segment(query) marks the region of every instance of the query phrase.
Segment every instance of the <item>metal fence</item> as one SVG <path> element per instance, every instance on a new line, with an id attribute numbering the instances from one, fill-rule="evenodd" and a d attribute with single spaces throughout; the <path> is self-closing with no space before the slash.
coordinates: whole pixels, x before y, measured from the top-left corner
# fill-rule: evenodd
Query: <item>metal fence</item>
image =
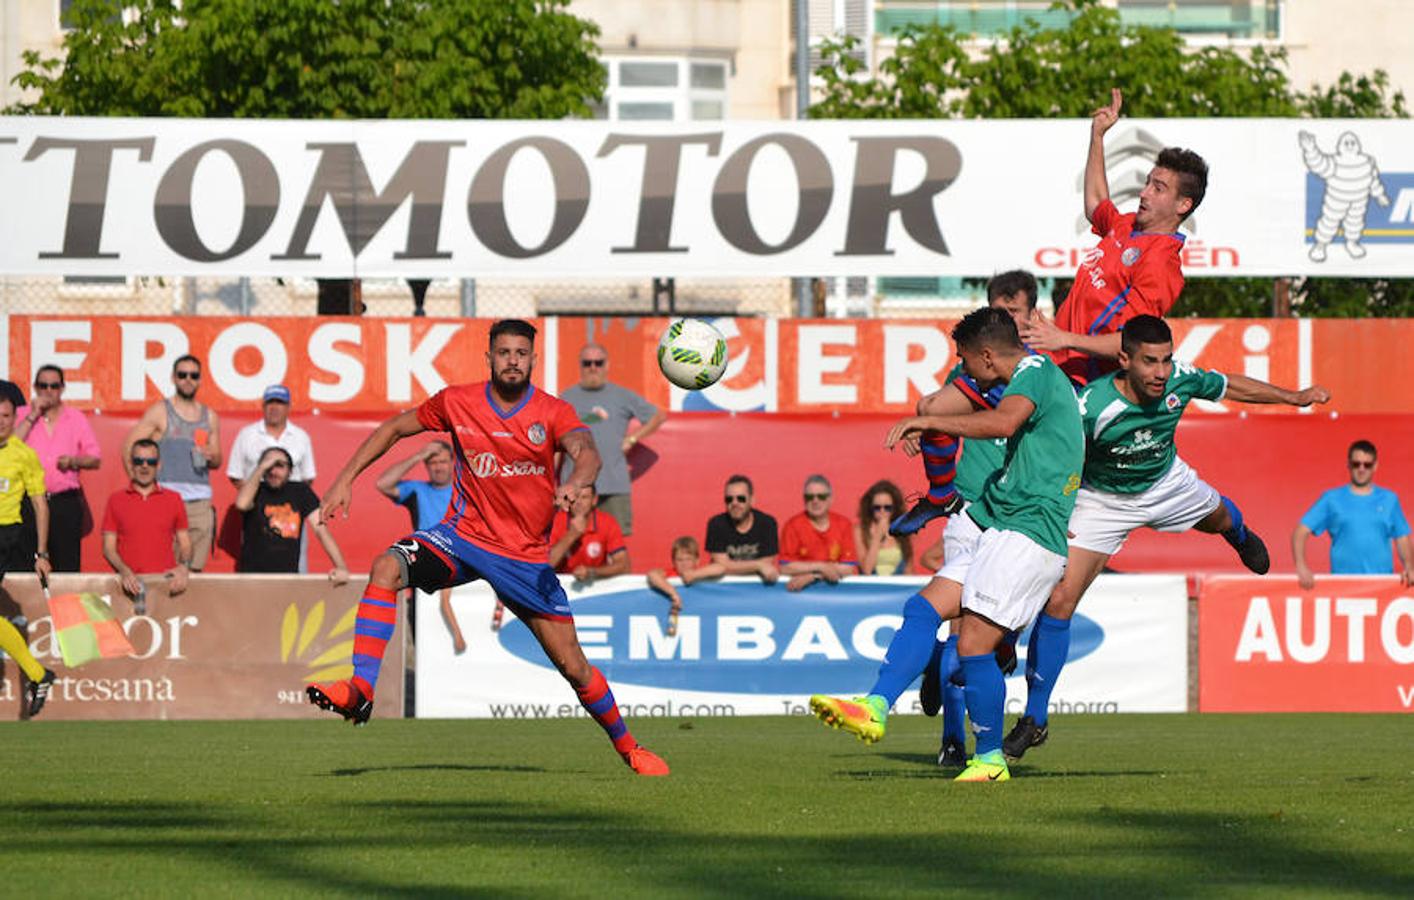
<path id="1" fill-rule="evenodd" d="M 666 315 L 786 317 L 804 314 L 819 317 L 954 317 L 986 300 L 982 283 L 951 279 L 894 279 L 860 276 L 810 279 L 802 302 L 798 281 L 788 278 L 720 279 L 569 279 L 549 281 L 490 279 L 440 279 L 429 282 L 420 310 L 410 283 L 402 279 L 363 279 L 358 283 L 363 315 L 384 317 L 429 316 L 531 317 L 543 315 L 645 316 Z M 0 313 L 47 315 L 191 315 L 272 317 L 314 315 L 318 312 L 319 282 L 311 278 L 149 277 L 108 278 L 0 277 Z M 1049 311 L 1048 294 L 1042 291 L 1042 308 Z"/>
<path id="2" fill-rule="evenodd" d="M 586 279 L 547 281 L 523 281 L 472 279 L 438 279 L 428 285 L 420 313 L 410 283 L 401 279 L 362 279 L 358 286 L 364 314 L 371 316 L 435 316 L 530 317 L 540 315 L 663 315 L 674 314 L 756 316 L 789 316 L 797 310 L 789 278 L 751 279 Z M 121 314 L 126 315 L 226 315 L 270 317 L 315 315 L 318 310 L 319 283 L 309 278 L 265 278 L 159 277 L 93 278 L 0 277 L 0 311 L 16 314 L 65 315 Z M 853 314 L 868 314 L 859 308 Z"/>

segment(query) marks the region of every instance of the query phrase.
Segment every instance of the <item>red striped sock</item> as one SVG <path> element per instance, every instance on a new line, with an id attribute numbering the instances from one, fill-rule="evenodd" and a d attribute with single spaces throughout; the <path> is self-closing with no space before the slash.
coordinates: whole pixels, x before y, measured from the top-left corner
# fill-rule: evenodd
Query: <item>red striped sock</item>
<path id="1" fill-rule="evenodd" d="M 941 432 L 929 431 L 924 432 L 920 442 L 921 454 L 929 486 L 927 494 L 928 499 L 938 503 L 946 501 L 956 493 L 953 482 L 955 475 L 955 465 L 959 444 L 956 438 Z"/>
<path id="2" fill-rule="evenodd" d="M 634 749 L 637 745 L 621 716 L 613 695 L 606 680 L 598 669 L 594 666 L 589 684 L 583 687 L 576 687 L 576 692 L 581 703 L 607 733 L 617 751 L 622 754 Z"/>
<path id="3" fill-rule="evenodd" d="M 354 674 L 351 681 L 370 701 L 374 695 L 374 689 L 388 641 L 393 635 L 397 620 L 396 592 L 370 583 L 360 601 L 355 626 L 353 653 Z"/>

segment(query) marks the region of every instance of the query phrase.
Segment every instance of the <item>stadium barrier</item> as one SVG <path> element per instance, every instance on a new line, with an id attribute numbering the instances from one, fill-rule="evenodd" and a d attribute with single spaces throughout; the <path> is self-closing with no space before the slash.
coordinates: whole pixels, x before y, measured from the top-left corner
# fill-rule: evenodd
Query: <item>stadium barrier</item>
<path id="1" fill-rule="evenodd" d="M 363 579 L 336 588 L 324 577 L 250 575 L 193 577 L 186 592 L 171 598 L 158 578 L 151 581 L 145 615 L 135 615 L 130 601 L 121 593 L 116 576 L 56 575 L 50 579 L 51 595 L 95 592 L 109 602 L 135 650 L 130 657 L 97 660 L 74 670 L 65 668 L 36 576 L 9 574 L 0 589 L 5 616 L 14 616 L 14 604 L 28 620 L 31 652 L 59 675 L 42 716 L 44 720 L 181 719 L 298 719 L 323 715 L 308 703 L 303 690 L 308 681 L 350 677 L 354 619 Z M 394 675 L 404 669 L 403 643 L 390 641 L 377 697 L 380 714 L 400 715 L 403 707 L 404 680 Z M 0 679 L 0 708 L 17 717 L 22 698 L 17 667 L 8 665 L 8 678 Z"/>
<path id="2" fill-rule="evenodd" d="M 1321 577 L 1312 590 L 1303 590 L 1293 577 L 1214 576 L 1204 580 L 1199 600 L 1199 710 L 1206 712 L 1409 712 L 1414 709 L 1414 592 L 1391 577 Z"/>
<path id="3" fill-rule="evenodd" d="M 255 407 L 266 385 L 283 382 L 292 390 L 292 413 L 382 415 L 417 404 L 447 384 L 486 379 L 485 348 L 493 318 L 441 318 L 40 315 L 0 314 L 0 375 L 28 386 L 38 364 L 58 364 L 66 371 L 65 402 L 86 410 L 136 415 L 171 389 L 170 368 L 176 357 L 190 352 L 206 362 L 200 399 L 222 413 Z M 775 319 L 723 316 L 710 319 L 728 340 L 728 365 L 721 381 L 700 393 L 673 389 L 657 370 L 656 344 L 672 319 L 546 316 L 532 320 L 540 330 L 533 382 L 556 395 L 579 380 L 578 351 L 589 340 L 604 345 L 612 360 L 611 379 L 665 409 L 722 413 L 911 414 L 919 397 L 938 389 L 957 360 L 950 335 L 957 319 Z M 1291 416 L 1312 421 L 1322 415 L 1414 413 L 1414 395 L 1402 388 L 1414 377 L 1414 359 L 1405 350 L 1414 338 L 1414 323 L 1400 320 L 1304 319 L 1172 319 L 1176 358 L 1207 368 L 1241 374 L 1287 386 L 1321 383 L 1332 391 L 1332 403 L 1315 410 L 1197 401 L 1189 418 L 1238 417 L 1247 414 Z"/>
<path id="4" fill-rule="evenodd" d="M 818 585 L 796 594 L 743 577 L 686 587 L 676 636 L 667 635 L 667 600 L 648 589 L 642 576 L 624 576 L 588 584 L 562 579 L 571 598 L 585 655 L 606 674 L 625 716 L 707 716 L 805 714 L 810 693 L 856 694 L 868 689 L 899 621 L 902 601 L 925 582 L 917 578 L 856 578 L 832 586 Z M 1072 625 L 1071 662 L 1052 702 L 1056 712 L 1182 712 L 1188 709 L 1188 591 L 1183 576 L 1101 576 Z M 499 631 L 491 628 L 496 600 L 484 583 L 472 583 L 453 590 L 451 602 L 468 649 L 458 655 L 446 629 L 423 628 L 417 653 L 418 717 L 550 718 L 585 715 L 571 690 L 551 666 L 525 626 L 508 613 Z M 1008 711 L 1018 713 L 1025 701 L 1021 670 L 1008 679 Z M 427 623 L 440 617 L 438 596 L 419 593 L 418 618 Z M 898 711 L 916 712 L 916 694 L 910 690 L 898 702 Z"/>

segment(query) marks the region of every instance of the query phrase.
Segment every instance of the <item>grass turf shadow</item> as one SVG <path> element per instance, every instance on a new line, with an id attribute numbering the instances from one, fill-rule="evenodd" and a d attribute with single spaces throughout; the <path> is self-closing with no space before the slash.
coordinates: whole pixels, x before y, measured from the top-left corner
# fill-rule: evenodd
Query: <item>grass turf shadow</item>
<path id="1" fill-rule="evenodd" d="M 139 861 L 145 856 L 182 854 L 204 863 L 203 871 L 249 873 L 251 894 L 266 888 L 366 896 L 526 896 L 565 885 L 540 885 L 535 870 L 504 871 L 504 858 L 531 845 L 587 862 L 576 893 L 593 893 L 596 884 L 615 893 L 821 897 L 868 893 L 881 884 L 892 894 L 986 891 L 1004 895 L 1188 895 L 1207 890 L 1403 895 L 1414 893 L 1414 879 L 1404 858 L 1390 852 L 1352 857 L 1349 848 L 1327 849 L 1317 831 L 1269 814 L 1170 813 L 1126 809 L 1118 802 L 1082 811 L 1037 811 L 1031 822 L 988 821 L 960 808 L 905 834 L 868 833 L 875 824 L 862 815 L 857 833 L 761 836 L 760 840 L 696 829 L 687 821 L 680 828 L 632 808 L 577 809 L 552 801 L 404 800 L 392 797 L 345 804 L 315 801 L 320 819 L 357 822 L 376 837 L 377 854 L 393 863 L 380 867 L 341 862 L 352 845 L 347 828 L 316 836 L 295 832 L 250 805 L 115 803 L 24 804 L 13 808 L 44 835 L 47 847 L 75 854 L 108 854 Z M 418 871 L 433 881 L 409 878 L 409 866 L 427 867 L 432 862 L 456 872 Z M 1130 853 L 1126 862 L 1111 862 L 1110 853 L 1121 847 Z M 986 797 L 970 787 L 959 807 Z M 1056 828 L 1068 829 L 1068 844 L 1054 845 Z"/>
<path id="2" fill-rule="evenodd" d="M 542 773 L 546 771 L 543 767 L 516 765 L 425 764 L 412 765 L 380 766 L 335 769 L 319 777 L 353 777 L 371 773 L 405 772 L 414 771 L 442 771 L 492 773 Z"/>

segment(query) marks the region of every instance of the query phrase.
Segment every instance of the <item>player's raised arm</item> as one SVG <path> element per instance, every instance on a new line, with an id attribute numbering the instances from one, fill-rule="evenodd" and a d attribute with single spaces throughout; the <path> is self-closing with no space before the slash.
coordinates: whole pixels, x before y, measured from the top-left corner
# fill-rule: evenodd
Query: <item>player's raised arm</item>
<path id="1" fill-rule="evenodd" d="M 556 505 L 561 509 L 568 509 L 579 490 L 594 484 L 601 467 L 601 460 L 590 432 L 582 427 L 568 432 L 561 437 L 559 449 L 572 460 L 572 466 L 569 476 L 556 489 Z"/>
<path id="2" fill-rule="evenodd" d="M 1084 178 L 1084 209 L 1087 220 L 1093 221 L 1093 214 L 1096 208 L 1110 197 L 1106 175 L 1104 149 L 1104 135 L 1118 120 L 1122 104 L 1122 94 L 1119 88 L 1113 88 L 1110 104 L 1092 112 L 1092 126 Z"/>
<path id="3" fill-rule="evenodd" d="M 1283 388 L 1243 375 L 1227 373 L 1228 384 L 1225 397 L 1236 402 L 1260 404 L 1285 404 L 1300 407 L 1328 403 L 1331 397 L 1329 390 L 1317 384 L 1299 391 L 1294 391 Z"/>
<path id="4" fill-rule="evenodd" d="M 398 441 L 426 430 L 419 418 L 416 410 L 409 410 L 392 417 L 380 424 L 359 447 L 338 474 L 325 496 L 320 508 L 321 520 L 331 524 L 340 513 L 346 518 L 351 499 L 352 485 L 356 477 L 366 468 L 385 454 Z"/>

